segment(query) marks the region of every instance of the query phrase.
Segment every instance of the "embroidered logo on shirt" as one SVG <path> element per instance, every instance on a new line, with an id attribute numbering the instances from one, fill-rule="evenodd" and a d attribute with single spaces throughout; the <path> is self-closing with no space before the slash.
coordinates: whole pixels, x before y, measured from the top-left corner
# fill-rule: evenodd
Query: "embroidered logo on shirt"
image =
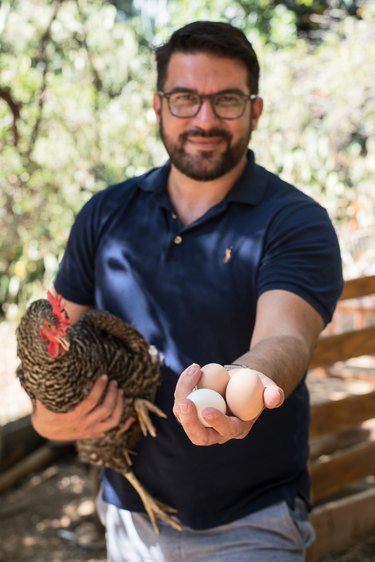
<path id="1" fill-rule="evenodd" d="M 226 248 L 223 259 L 223 263 L 227 263 L 231 260 L 232 256 L 232 252 L 233 248 L 232 246 L 228 246 L 230 247 Z"/>

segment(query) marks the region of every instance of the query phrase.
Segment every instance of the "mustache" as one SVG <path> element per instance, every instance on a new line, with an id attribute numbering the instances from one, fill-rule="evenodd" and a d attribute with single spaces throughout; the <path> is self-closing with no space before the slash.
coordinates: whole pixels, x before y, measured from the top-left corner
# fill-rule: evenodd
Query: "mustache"
<path id="1" fill-rule="evenodd" d="M 209 130 L 205 130 L 198 128 L 187 130 L 180 134 L 180 139 L 186 140 L 190 137 L 201 137 L 205 138 L 216 137 L 222 137 L 229 141 L 231 140 L 231 135 L 228 131 L 217 128 L 213 128 Z"/>

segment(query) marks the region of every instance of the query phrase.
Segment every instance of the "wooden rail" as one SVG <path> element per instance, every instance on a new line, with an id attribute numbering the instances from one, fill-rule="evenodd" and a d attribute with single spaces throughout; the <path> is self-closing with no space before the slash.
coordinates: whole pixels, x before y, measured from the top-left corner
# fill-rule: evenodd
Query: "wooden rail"
<path id="1" fill-rule="evenodd" d="M 321 461 L 314 462 L 311 468 L 311 476 L 314 483 L 313 490 L 314 500 L 317 501 L 328 496 L 340 491 L 354 482 L 362 479 L 373 473 L 375 465 L 375 440 L 368 443 L 360 443 L 337 453 L 334 453 Z"/>
<path id="2" fill-rule="evenodd" d="M 319 340 L 310 360 L 310 368 L 323 367 L 329 366 L 338 361 L 345 361 L 351 358 L 358 357 L 362 355 L 370 355 L 375 353 L 375 325 L 357 330 L 335 335 L 328 336 Z"/>
<path id="3" fill-rule="evenodd" d="M 340 300 L 347 300 L 352 298 L 356 298 L 370 295 L 375 293 L 375 275 L 373 276 L 363 277 L 346 281 L 344 287 Z"/>
<path id="4" fill-rule="evenodd" d="M 361 429 L 363 423 L 375 419 L 375 372 L 374 382 L 369 391 L 358 395 L 349 395 L 337 400 L 328 400 L 311 406 L 310 448 L 321 439 L 330 442 L 330 450 L 326 454 L 310 459 L 310 469 L 314 507 L 311 518 L 318 538 L 308 552 L 308 562 L 317 562 L 321 556 L 341 550 L 366 537 L 375 534 L 375 486 L 366 483 L 374 482 L 375 470 L 375 440 L 372 432 Z M 321 337 L 312 355 L 309 367 L 313 369 L 320 368 L 324 369 L 335 363 L 364 355 L 375 355 L 375 326 L 368 326 L 357 330 Z M 350 299 L 364 297 L 375 294 L 375 276 L 346 281 L 340 302 Z M 357 432 L 360 440 L 347 446 L 341 447 L 341 437 L 346 431 Z"/>
<path id="5" fill-rule="evenodd" d="M 357 425 L 369 419 L 375 417 L 375 389 L 371 392 L 359 395 L 351 395 L 341 399 L 312 405 L 311 408 L 311 416 L 310 437 L 313 438 L 328 433 L 344 430 Z"/>

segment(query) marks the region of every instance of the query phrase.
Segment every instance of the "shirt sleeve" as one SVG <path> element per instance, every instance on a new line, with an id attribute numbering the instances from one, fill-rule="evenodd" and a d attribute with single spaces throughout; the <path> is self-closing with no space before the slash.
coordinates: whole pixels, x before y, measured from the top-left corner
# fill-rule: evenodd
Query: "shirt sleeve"
<path id="1" fill-rule="evenodd" d="M 338 299 L 342 291 L 343 283 L 341 258 L 339 245 L 336 233 L 325 209 L 307 197 L 306 200 L 298 201 L 286 206 L 275 215 L 269 226 L 258 278 L 259 295 L 268 290 L 279 289 L 290 291 L 298 295 L 304 299 L 318 311 L 326 324 L 330 322 Z"/>

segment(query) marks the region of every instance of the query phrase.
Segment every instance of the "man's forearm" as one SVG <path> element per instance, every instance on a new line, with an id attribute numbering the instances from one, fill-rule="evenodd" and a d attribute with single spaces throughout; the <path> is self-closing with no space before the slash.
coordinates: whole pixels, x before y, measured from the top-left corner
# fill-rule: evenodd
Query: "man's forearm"
<path id="1" fill-rule="evenodd" d="M 246 353 L 237 359 L 235 363 L 246 365 L 265 374 L 283 389 L 286 397 L 290 395 L 302 379 L 307 368 L 310 355 L 310 350 L 306 343 L 296 337 L 290 336 L 274 336 L 260 341 Z"/>

